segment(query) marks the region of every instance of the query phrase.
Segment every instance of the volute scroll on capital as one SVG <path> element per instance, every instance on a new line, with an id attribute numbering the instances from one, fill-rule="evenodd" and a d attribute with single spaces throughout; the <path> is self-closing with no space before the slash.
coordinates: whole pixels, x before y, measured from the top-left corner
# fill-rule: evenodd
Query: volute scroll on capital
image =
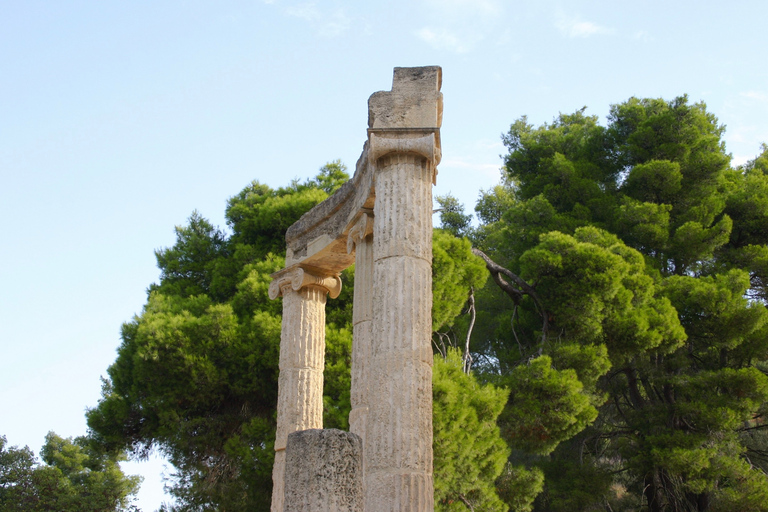
<path id="1" fill-rule="evenodd" d="M 368 156 L 370 164 L 375 166 L 376 162 L 382 157 L 394 153 L 408 153 L 418 155 L 426 159 L 434 171 L 433 184 L 436 182 L 437 168 L 442 158 L 439 128 L 427 129 L 420 129 L 369 129 L 369 149 Z"/>
<path id="2" fill-rule="evenodd" d="M 347 253 L 350 254 L 360 242 L 373 233 L 373 226 L 374 218 L 372 214 L 366 211 L 364 211 L 360 217 L 354 222 L 348 233 L 347 244 Z"/>
<path id="3" fill-rule="evenodd" d="M 416 129 L 385 129 L 377 130 L 369 129 L 369 161 L 373 163 L 384 155 L 391 153 L 415 153 L 425 158 L 437 167 L 441 159 L 441 152 L 438 128 L 424 130 Z"/>
<path id="4" fill-rule="evenodd" d="M 270 299 L 273 300 L 284 295 L 284 292 L 289 290 L 298 291 L 307 286 L 316 286 L 324 289 L 329 294 L 330 298 L 338 298 L 342 287 L 341 278 L 337 275 L 324 275 L 320 273 L 311 272 L 304 268 L 300 267 L 290 267 L 273 274 L 272 273 L 273 280 L 270 284 L 268 292 Z"/>

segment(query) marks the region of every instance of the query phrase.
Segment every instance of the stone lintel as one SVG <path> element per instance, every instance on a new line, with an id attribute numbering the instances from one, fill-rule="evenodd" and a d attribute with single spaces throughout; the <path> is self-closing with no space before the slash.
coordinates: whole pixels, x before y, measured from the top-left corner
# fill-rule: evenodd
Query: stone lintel
<path id="1" fill-rule="evenodd" d="M 354 263 L 354 253 L 348 253 L 346 249 L 349 230 L 363 213 L 372 209 L 374 203 L 373 180 L 373 170 L 370 165 L 368 155 L 367 141 L 357 164 L 354 176 L 330 197 L 310 210 L 288 229 L 286 236 L 287 251 L 286 256 L 286 268 L 298 263 L 324 269 L 326 272 L 339 273 Z"/>
<path id="2" fill-rule="evenodd" d="M 354 263 L 354 252 L 347 252 L 348 233 L 362 214 L 373 209 L 375 199 L 374 174 L 377 159 L 390 152 L 414 153 L 428 159 L 436 176 L 441 155 L 440 128 L 442 121 L 441 67 L 436 66 L 409 68 L 395 68 L 392 90 L 374 93 L 369 100 L 369 138 L 357 163 L 354 176 L 330 197 L 310 210 L 288 229 L 286 236 L 286 268 L 297 264 L 319 268 L 328 273 L 339 273 Z"/>

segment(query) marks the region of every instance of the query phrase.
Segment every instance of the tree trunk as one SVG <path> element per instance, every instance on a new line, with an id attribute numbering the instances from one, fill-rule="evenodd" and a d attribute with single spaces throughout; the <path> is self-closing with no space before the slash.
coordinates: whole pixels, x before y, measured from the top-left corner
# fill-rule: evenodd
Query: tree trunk
<path id="1" fill-rule="evenodd" d="M 659 490 L 659 485 L 658 470 L 654 469 L 653 472 L 646 474 L 644 481 L 644 488 L 643 493 L 646 499 L 649 512 L 665 512 Z"/>

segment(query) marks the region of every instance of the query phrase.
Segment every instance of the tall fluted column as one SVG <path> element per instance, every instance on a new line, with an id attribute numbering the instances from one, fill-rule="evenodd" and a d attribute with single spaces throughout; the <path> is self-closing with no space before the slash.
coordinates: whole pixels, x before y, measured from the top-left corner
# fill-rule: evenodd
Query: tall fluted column
<path id="1" fill-rule="evenodd" d="M 353 334 L 351 380 L 351 409 L 349 417 L 350 432 L 357 434 L 365 443 L 368 410 L 369 378 L 370 359 L 373 341 L 372 332 L 373 304 L 372 300 L 373 286 L 373 246 L 372 242 L 373 216 L 364 212 L 350 231 L 348 239 L 348 253 L 355 249 L 355 277 L 353 319 Z M 363 458 L 363 476 L 365 473 L 365 452 Z"/>
<path id="2" fill-rule="evenodd" d="M 279 365 L 277 420 L 271 512 L 282 512 L 284 504 L 285 451 L 288 433 L 309 429 L 321 429 L 323 425 L 323 407 L 322 398 L 325 343 L 325 311 L 326 295 L 330 292 L 332 298 L 338 296 L 342 284 L 337 276 L 316 276 L 301 268 L 289 268 L 275 274 L 269 290 L 270 298 L 283 297 L 283 310 Z"/>
<path id="3" fill-rule="evenodd" d="M 366 512 L 429 512 L 434 508 L 432 437 L 432 366 L 431 329 L 432 189 L 435 159 L 430 157 L 439 151 L 433 134 L 418 138 L 381 138 L 371 134 L 371 153 L 376 162 L 375 221 L 373 231 L 373 345 L 370 368 L 368 425 L 364 450 L 366 461 Z"/>

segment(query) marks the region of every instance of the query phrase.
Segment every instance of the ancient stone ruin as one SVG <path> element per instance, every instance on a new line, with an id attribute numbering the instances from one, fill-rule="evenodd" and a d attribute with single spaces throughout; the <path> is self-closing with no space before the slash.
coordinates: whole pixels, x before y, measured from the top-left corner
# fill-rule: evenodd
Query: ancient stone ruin
<path id="1" fill-rule="evenodd" d="M 284 512 L 307 512 L 311 511 L 334 512 L 363 511 L 362 444 L 360 437 L 353 433 L 332 429 L 311 429 L 294 432 L 289 435 L 285 451 L 286 465 L 284 499 Z"/>
<path id="2" fill-rule="evenodd" d="M 369 100 L 368 137 L 352 178 L 330 197 L 307 213 L 287 231 L 286 268 L 274 274 L 269 292 L 272 299 L 282 296 L 283 306 L 272 512 L 290 510 L 322 510 L 287 504 L 310 502 L 294 495 L 294 489 L 323 488 L 355 489 L 355 482 L 338 484 L 315 451 L 342 441 L 331 441 L 334 434 L 291 437 L 308 452 L 304 458 L 286 454 L 289 433 L 322 428 L 322 402 L 326 295 L 336 299 L 341 289 L 340 272 L 355 263 L 355 274 L 350 431 L 362 440 L 361 485 L 365 512 L 433 511 L 431 293 L 432 225 L 432 190 L 441 156 L 440 131 L 442 114 L 441 71 L 439 67 L 395 68 L 392 91 L 374 93 Z M 325 467 L 312 476 L 295 464 Z M 335 505 L 326 510 L 361 510 L 358 504 L 340 508 Z M 324 483 L 311 482 L 322 475 Z"/>

